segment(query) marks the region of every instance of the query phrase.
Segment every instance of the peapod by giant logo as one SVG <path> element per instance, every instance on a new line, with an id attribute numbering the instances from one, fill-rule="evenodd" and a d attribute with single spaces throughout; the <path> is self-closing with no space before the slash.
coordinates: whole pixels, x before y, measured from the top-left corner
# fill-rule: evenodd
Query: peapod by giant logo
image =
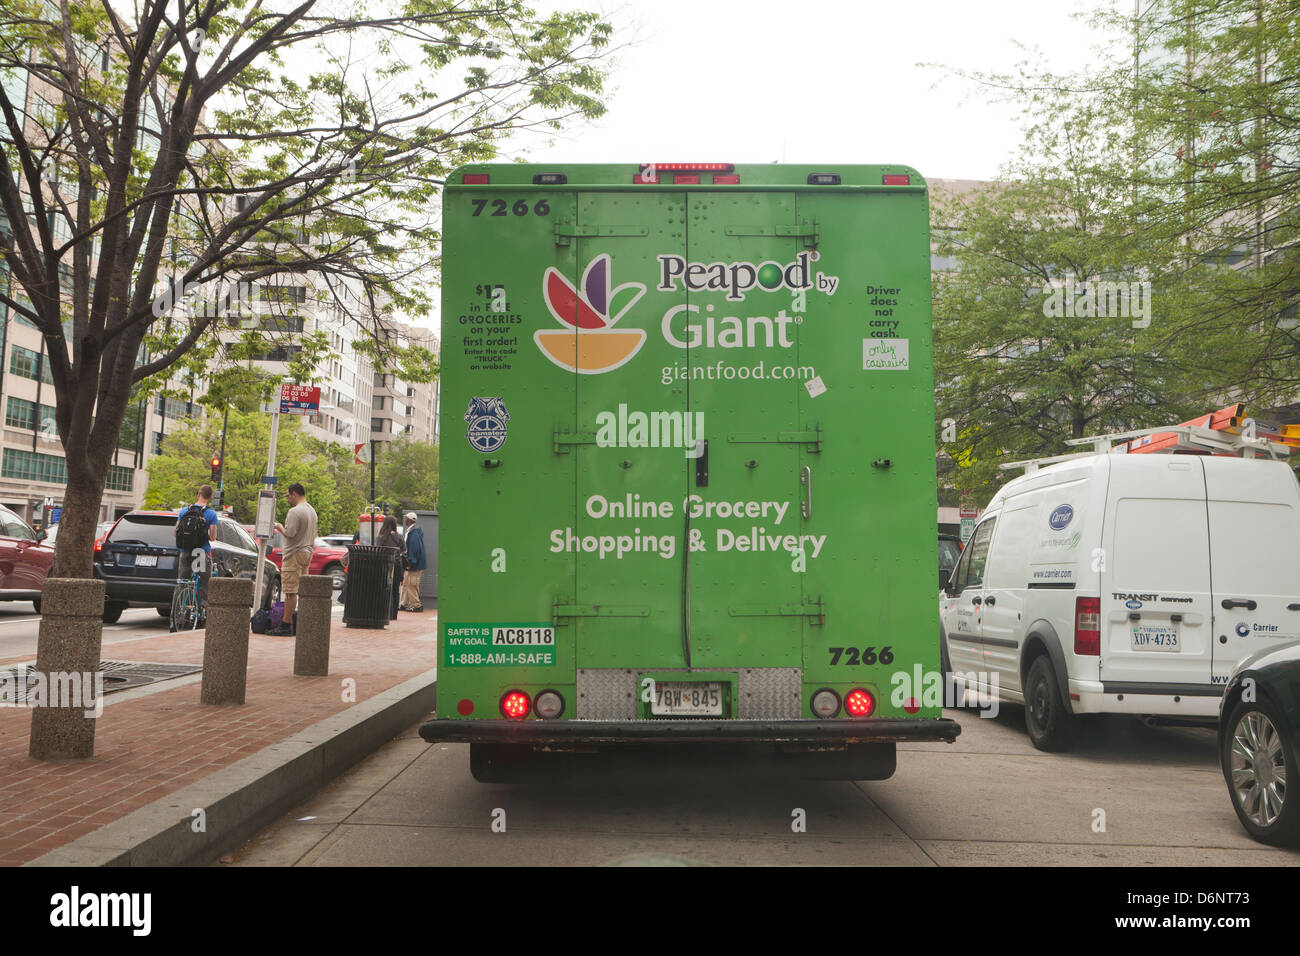
<path id="1" fill-rule="evenodd" d="M 819 253 L 804 251 L 791 262 L 784 264 L 769 260 L 758 264 L 746 261 L 732 262 L 688 262 L 684 256 L 670 254 L 657 256 L 661 272 L 658 291 L 672 291 L 680 284 L 686 291 L 725 291 L 727 301 L 744 301 L 745 294 L 757 286 L 770 293 L 783 289 L 792 291 L 811 289 L 813 285 L 810 263 L 817 260 Z"/>
<path id="2" fill-rule="evenodd" d="M 775 262 L 689 263 L 681 256 L 660 254 L 660 291 L 705 291 L 724 292 L 727 300 L 743 300 L 745 293 L 757 286 L 767 291 L 791 290 L 790 313 L 784 307 L 761 315 L 716 315 L 714 303 L 678 303 L 668 306 L 658 323 L 665 344 L 678 349 L 792 349 L 796 345 L 792 326 L 802 323 L 805 295 L 811 290 L 833 296 L 840 279 L 810 270 L 809 264 L 817 259 L 817 252 L 803 252 L 785 266 Z M 585 375 L 601 374 L 622 367 L 640 351 L 648 336 L 644 328 L 617 327 L 620 320 L 639 304 L 648 287 L 636 281 L 613 284 L 614 261 L 609 253 L 599 254 L 588 263 L 576 285 L 555 267 L 548 267 L 543 274 L 542 298 L 559 327 L 536 329 L 533 338 L 539 349 L 555 366 Z"/>

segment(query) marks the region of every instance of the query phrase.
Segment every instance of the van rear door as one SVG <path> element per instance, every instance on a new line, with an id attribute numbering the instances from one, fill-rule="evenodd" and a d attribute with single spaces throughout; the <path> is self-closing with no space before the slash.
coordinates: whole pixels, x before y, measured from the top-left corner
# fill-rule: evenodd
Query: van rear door
<path id="1" fill-rule="evenodd" d="M 1234 665 L 1242 658 L 1300 636 L 1300 488 L 1286 463 L 1223 458 L 1205 458 L 1213 589 L 1214 629 L 1213 682 L 1223 684 Z"/>
<path id="2" fill-rule="evenodd" d="M 1148 458 L 1116 456 L 1112 464 L 1103 539 L 1104 565 L 1101 570 L 1101 676 L 1106 693 L 1152 693 L 1150 685 L 1194 685 L 1203 689 L 1210 686 L 1213 632 L 1204 470 L 1199 456 L 1170 456 L 1154 468 Z M 1155 687 L 1155 692 L 1192 693 L 1190 689 Z"/>

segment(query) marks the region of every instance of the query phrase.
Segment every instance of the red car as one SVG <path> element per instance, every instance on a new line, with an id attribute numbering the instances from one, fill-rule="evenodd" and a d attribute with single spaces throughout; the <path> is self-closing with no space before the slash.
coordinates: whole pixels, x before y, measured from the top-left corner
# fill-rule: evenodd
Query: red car
<path id="1" fill-rule="evenodd" d="M 16 514 L 0 505 L 0 600 L 31 600 L 39 614 L 41 589 L 54 560 L 54 548 L 44 543 L 45 534 L 38 534 Z"/>
<path id="2" fill-rule="evenodd" d="M 345 567 L 348 548 L 331 545 L 322 538 L 317 537 L 314 542 L 313 556 L 308 573 L 314 575 L 325 575 L 333 578 L 333 587 L 336 591 L 342 587 L 346 577 Z M 275 532 L 269 542 L 270 548 L 267 553 L 268 558 L 279 568 L 282 564 L 282 555 L 283 539 L 281 533 Z M 245 529 L 250 535 L 254 535 L 254 526 L 246 524 Z"/>

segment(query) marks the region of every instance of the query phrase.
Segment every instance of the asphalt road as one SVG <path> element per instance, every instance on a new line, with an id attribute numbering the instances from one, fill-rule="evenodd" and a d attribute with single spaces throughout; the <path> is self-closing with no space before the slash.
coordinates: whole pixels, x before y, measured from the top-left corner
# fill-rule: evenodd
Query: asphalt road
<path id="1" fill-rule="evenodd" d="M 0 660 L 22 659 L 35 660 L 41 617 L 34 613 L 31 602 L 0 602 Z M 169 633 L 169 622 L 160 617 L 154 608 L 130 608 L 124 611 L 118 623 L 103 626 L 102 646 L 106 648 L 116 643 Z M 106 659 L 112 659 L 110 654 L 101 654 Z"/>
<path id="2" fill-rule="evenodd" d="M 1150 728 L 1131 718 L 1107 718 L 1092 724 L 1072 753 L 1046 754 L 1033 749 L 1024 733 L 1023 708 L 1005 704 L 995 720 L 949 710 L 964 728 L 956 745 L 920 744 L 900 748 L 896 776 L 878 783 L 785 781 L 757 786 L 710 783 L 677 776 L 655 785 L 502 786 L 476 783 L 469 774 L 467 745 L 427 745 L 413 727 L 225 860 L 226 864 L 352 866 L 399 865 L 729 864 L 980 865 L 1212 866 L 1300 865 L 1300 852 L 1263 847 L 1249 839 L 1236 821 L 1217 762 L 1215 734 L 1200 728 Z M 803 811 L 805 832 L 793 832 L 797 811 Z"/>

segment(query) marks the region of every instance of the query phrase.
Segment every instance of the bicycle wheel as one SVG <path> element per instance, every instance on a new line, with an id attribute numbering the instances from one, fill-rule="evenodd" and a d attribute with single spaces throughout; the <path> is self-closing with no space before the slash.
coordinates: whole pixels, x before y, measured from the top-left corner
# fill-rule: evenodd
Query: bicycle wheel
<path id="1" fill-rule="evenodd" d="M 194 582 L 190 580 L 177 585 L 173 592 L 171 609 L 170 628 L 172 632 L 195 629 L 198 617 L 197 597 Z"/>

